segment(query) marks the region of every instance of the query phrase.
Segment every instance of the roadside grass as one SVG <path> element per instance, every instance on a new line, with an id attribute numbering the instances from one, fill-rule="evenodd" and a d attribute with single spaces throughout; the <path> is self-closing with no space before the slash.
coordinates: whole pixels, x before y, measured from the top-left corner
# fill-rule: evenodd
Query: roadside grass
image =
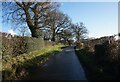
<path id="1" fill-rule="evenodd" d="M 118 69 L 115 68 L 117 68 L 116 65 L 110 62 L 105 62 L 107 63 L 103 62 L 102 61 L 102 65 L 98 63 L 100 61 L 96 59 L 95 56 L 94 52 L 89 52 L 88 50 L 84 49 L 75 48 L 75 50 L 76 54 L 84 69 L 86 74 L 86 76 L 88 79 L 88 81 L 97 80 L 114 80 L 118 79 L 117 73 Z"/>
<path id="2" fill-rule="evenodd" d="M 50 46 L 49 47 L 39 50 L 33 51 L 27 54 L 23 54 L 15 57 L 10 58 L 10 60 L 6 62 L 5 61 L 2 65 L 2 74 L 3 80 L 12 80 L 10 79 L 14 80 L 17 79 L 15 80 L 22 78 L 20 77 L 24 77 L 29 74 L 35 71 L 36 68 L 41 65 L 45 62 L 49 60 L 51 56 L 52 56 L 61 51 L 62 49 L 60 48 L 65 46 L 58 44 L 60 45 Z"/>

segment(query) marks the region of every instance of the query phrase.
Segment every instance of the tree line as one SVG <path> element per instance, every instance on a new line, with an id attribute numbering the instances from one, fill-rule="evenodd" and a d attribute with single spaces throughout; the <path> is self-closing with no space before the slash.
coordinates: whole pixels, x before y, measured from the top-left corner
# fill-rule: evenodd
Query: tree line
<path id="1" fill-rule="evenodd" d="M 30 30 L 31 34 L 31 36 L 37 38 L 41 37 L 45 40 L 50 40 L 54 42 L 57 41 L 65 40 L 64 41 L 69 43 L 70 41 L 74 39 L 79 42 L 82 39 L 86 37 L 86 35 L 88 32 L 83 22 L 78 23 L 74 24 L 72 21 L 72 20 L 68 15 L 63 13 L 59 8 L 60 8 L 60 3 L 54 2 L 27 2 L 19 1 L 14 0 L 14 2 L 2 2 L 2 7 L 3 14 L 2 12 L 3 22 L 5 22 L 11 21 L 13 23 L 14 27 L 23 29 L 24 30 L 20 32 L 25 32 L 25 29 L 23 28 L 27 27 Z"/>

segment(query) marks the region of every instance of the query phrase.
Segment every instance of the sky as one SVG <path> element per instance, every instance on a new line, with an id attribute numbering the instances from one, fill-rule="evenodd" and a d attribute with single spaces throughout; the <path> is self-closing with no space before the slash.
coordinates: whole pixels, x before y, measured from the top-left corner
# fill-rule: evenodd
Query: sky
<path id="1" fill-rule="evenodd" d="M 118 3 L 116 2 L 63 2 L 61 6 L 60 10 L 69 15 L 73 22 L 74 23 L 78 23 L 83 22 L 88 30 L 89 34 L 88 36 L 90 37 L 94 37 L 97 38 L 102 36 L 106 36 L 113 35 L 118 33 Z"/>
<path id="2" fill-rule="evenodd" d="M 2 31 L 2 5 L 0 1 L 0 31 Z"/>
<path id="3" fill-rule="evenodd" d="M 116 2 L 59 2 L 62 4 L 60 8 L 60 10 L 64 12 L 66 14 L 68 14 L 71 19 L 72 19 L 73 23 L 78 23 L 83 22 L 88 30 L 89 34 L 88 35 L 89 37 L 93 37 L 98 38 L 102 36 L 106 36 L 113 35 L 118 33 L 118 3 Z M 2 26 L 2 31 L 4 32 L 8 32 L 8 30 L 10 30 L 12 26 L 13 25 L 7 24 L 0 24 L 0 29 Z M 1 22 L 1 17 L 0 20 Z"/>
<path id="4" fill-rule="evenodd" d="M 118 15 L 119 13 L 118 18 L 118 22 L 120 22 L 120 1 L 118 4 Z M 118 31 L 120 34 L 120 23 L 118 23 Z"/>

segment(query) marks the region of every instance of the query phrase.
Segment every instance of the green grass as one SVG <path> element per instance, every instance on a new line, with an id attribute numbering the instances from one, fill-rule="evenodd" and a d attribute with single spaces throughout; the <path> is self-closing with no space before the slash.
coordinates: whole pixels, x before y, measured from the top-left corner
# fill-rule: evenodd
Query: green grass
<path id="1" fill-rule="evenodd" d="M 34 69 L 41 65 L 46 61 L 49 60 L 50 57 L 59 52 L 63 49 L 60 48 L 64 46 L 62 45 L 56 45 L 54 46 L 50 46 L 46 48 L 44 48 L 40 50 L 33 51 L 27 54 L 23 54 L 19 56 L 11 58 L 10 60 L 5 63 L 3 63 L 2 71 L 3 73 L 4 79 L 17 79 L 26 75 L 30 73 L 31 71 L 29 70 Z"/>

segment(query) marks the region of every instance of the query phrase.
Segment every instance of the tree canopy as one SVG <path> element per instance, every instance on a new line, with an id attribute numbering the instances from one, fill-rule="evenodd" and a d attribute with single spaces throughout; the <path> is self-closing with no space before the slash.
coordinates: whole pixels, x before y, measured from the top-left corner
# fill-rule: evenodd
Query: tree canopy
<path id="1" fill-rule="evenodd" d="M 68 15 L 63 13 L 63 12 L 59 10 L 60 4 L 61 3 L 51 2 L 25 2 L 21 1 L 17 2 L 16 0 L 13 2 L 3 2 L 2 5 L 5 8 L 2 8 L 3 12 L 3 14 L 2 15 L 5 22 L 7 21 L 11 21 L 16 28 L 18 28 L 20 27 L 19 31 L 24 35 L 27 30 L 23 29 L 27 26 L 27 28 L 29 28 L 32 37 L 38 38 L 39 36 L 43 36 L 44 40 L 49 40 L 53 41 L 64 40 L 64 41 L 69 43 L 69 41 L 74 39 L 75 37 L 77 42 L 78 40 L 78 42 L 85 37 L 88 32 L 83 22 L 82 21 L 79 25 L 78 23 L 74 24 L 71 19 Z"/>
<path id="2" fill-rule="evenodd" d="M 39 29 L 40 28 L 44 27 L 45 19 L 46 19 L 46 15 L 50 12 L 55 11 L 53 10 L 57 10 L 58 5 L 57 3 L 49 2 L 20 2 L 14 1 L 16 2 L 3 2 L 2 5 L 4 6 L 3 11 L 3 17 L 5 20 L 9 20 L 15 23 L 16 23 L 17 27 L 22 25 L 27 24 L 27 25 L 29 28 L 31 32 L 32 36 L 33 37 L 37 37 L 38 39 L 38 35 Z"/>

